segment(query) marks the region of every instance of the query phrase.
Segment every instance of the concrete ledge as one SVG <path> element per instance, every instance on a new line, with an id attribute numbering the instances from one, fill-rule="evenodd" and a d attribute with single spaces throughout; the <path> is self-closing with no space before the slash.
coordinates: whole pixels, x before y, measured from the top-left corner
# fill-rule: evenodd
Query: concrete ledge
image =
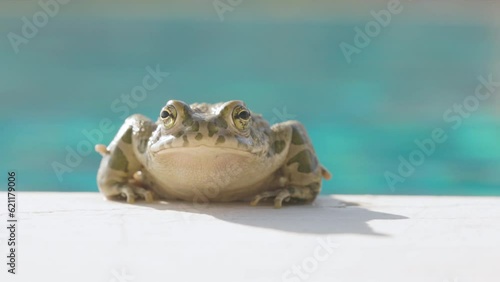
<path id="1" fill-rule="evenodd" d="M 457 197 L 349 196 L 322 196 L 312 205 L 287 207 L 277 210 L 269 206 L 250 207 L 244 204 L 212 204 L 206 207 L 195 207 L 189 203 L 180 202 L 131 205 L 103 200 L 98 193 L 18 193 L 17 236 L 18 243 L 16 275 L 8 274 L 5 262 L 0 268 L 0 281 L 113 281 L 117 282 L 148 281 L 292 281 L 435 282 L 475 282 L 500 281 L 500 198 Z M 6 262 L 8 234 L 3 226 L 0 233 L 0 254 Z M 7 219 L 6 208 L 2 208 L 0 214 L 4 225 Z M 2 192 L 0 202 L 6 203 L 6 195 Z"/>

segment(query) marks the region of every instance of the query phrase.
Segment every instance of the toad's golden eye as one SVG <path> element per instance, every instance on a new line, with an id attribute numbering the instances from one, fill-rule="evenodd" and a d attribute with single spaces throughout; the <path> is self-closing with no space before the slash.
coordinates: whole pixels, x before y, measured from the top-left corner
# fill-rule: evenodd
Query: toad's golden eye
<path id="1" fill-rule="evenodd" d="M 170 105 L 162 109 L 161 114 L 160 112 L 160 117 L 163 122 L 166 129 L 168 129 L 172 128 L 175 123 L 175 121 L 177 117 L 177 112 L 174 106 Z"/>
<path id="2" fill-rule="evenodd" d="M 233 122 L 236 128 L 240 130 L 244 130 L 248 128 L 251 117 L 251 115 L 250 111 L 243 106 L 239 105 L 239 106 L 235 107 L 233 111 L 232 116 Z"/>

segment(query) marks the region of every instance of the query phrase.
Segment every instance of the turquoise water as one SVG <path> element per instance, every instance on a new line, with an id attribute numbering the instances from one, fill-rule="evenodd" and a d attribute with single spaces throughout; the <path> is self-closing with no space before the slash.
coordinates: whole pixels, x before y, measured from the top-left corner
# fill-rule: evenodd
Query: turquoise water
<path id="1" fill-rule="evenodd" d="M 129 108 L 130 113 L 141 113 L 153 118 L 168 99 L 177 99 L 191 102 L 216 102 L 237 99 L 244 100 L 253 111 L 262 113 L 268 120 L 279 121 L 281 115 L 303 121 L 310 133 L 321 161 L 334 175 L 333 180 L 324 183 L 323 193 L 471 195 L 500 195 L 500 98 L 500 91 L 481 103 L 457 129 L 452 128 L 453 123 L 442 119 L 446 110 L 473 94 L 479 83 L 477 77 L 491 75 L 500 81 L 500 75 L 493 70 L 499 50 L 493 45 L 495 30 L 488 26 L 469 24 L 454 25 L 418 23 L 401 23 L 386 30 L 348 64 L 339 48 L 341 41 L 352 42 L 356 25 L 361 26 L 365 22 L 224 22 L 211 21 L 80 18 L 63 18 L 53 22 L 15 54 L 5 36 L 9 31 L 21 29 L 19 17 L 4 17 L 0 21 L 0 59 L 1 131 L 0 150 L 2 158 L 1 171 L 17 170 L 20 189 L 42 191 L 97 191 L 95 176 L 100 159 L 97 153 L 87 154 L 59 180 L 52 167 L 54 161 L 66 165 L 66 155 L 88 139 L 81 132 L 96 129 L 105 117 L 111 120 L 116 130 L 102 136 L 103 143 L 108 143 L 121 123 L 123 112 L 112 111 L 113 102 L 142 82 L 147 66 L 158 66 L 171 74 L 142 101 Z M 447 141 L 436 145 L 435 151 L 402 182 L 391 188 L 385 177 L 386 171 L 397 172 L 400 154 L 406 159 L 418 148 L 414 141 L 430 138 L 435 127 L 446 131 Z"/>

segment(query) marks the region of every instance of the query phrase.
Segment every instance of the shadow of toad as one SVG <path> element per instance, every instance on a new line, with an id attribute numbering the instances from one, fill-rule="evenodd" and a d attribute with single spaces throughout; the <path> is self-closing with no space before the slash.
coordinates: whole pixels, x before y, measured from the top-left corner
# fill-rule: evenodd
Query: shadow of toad
<path id="1" fill-rule="evenodd" d="M 157 202 L 150 204 L 140 203 L 136 205 L 162 210 L 175 211 L 187 213 L 186 220 L 197 220 L 189 215 L 202 214 L 209 215 L 221 220 L 237 224 L 298 233 L 321 234 L 357 234 L 385 236 L 372 230 L 367 223 L 372 220 L 388 220 L 407 219 L 407 217 L 399 215 L 373 211 L 354 203 L 345 202 L 331 197 L 319 197 L 313 204 L 305 205 L 295 205 L 285 206 L 280 209 L 275 209 L 269 204 L 263 204 L 256 207 L 250 206 L 246 203 L 211 203 L 205 206 L 197 206 L 187 202 Z"/>

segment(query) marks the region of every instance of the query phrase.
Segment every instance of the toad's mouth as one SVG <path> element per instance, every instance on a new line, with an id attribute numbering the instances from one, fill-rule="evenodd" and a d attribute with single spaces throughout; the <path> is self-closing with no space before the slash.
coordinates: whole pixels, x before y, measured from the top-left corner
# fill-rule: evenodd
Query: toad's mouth
<path id="1" fill-rule="evenodd" d="M 240 140 L 233 138 L 224 138 L 219 136 L 219 139 L 205 138 L 207 139 L 198 140 L 195 138 L 163 138 L 150 146 L 150 153 L 154 155 L 161 154 L 161 155 L 174 152 L 185 153 L 193 151 L 200 152 L 223 152 L 235 154 L 258 154 L 262 148 L 252 146 L 248 140 Z"/>
<path id="2" fill-rule="evenodd" d="M 187 147 L 163 147 L 156 150 L 152 145 L 151 150 L 152 154 L 156 156 L 160 156 L 168 154 L 183 154 L 181 153 L 190 154 L 194 154 L 198 153 L 203 154 L 230 154 L 247 155 L 251 155 L 252 153 L 246 150 L 240 149 L 238 148 L 224 147 L 212 145 L 195 145 Z"/>

